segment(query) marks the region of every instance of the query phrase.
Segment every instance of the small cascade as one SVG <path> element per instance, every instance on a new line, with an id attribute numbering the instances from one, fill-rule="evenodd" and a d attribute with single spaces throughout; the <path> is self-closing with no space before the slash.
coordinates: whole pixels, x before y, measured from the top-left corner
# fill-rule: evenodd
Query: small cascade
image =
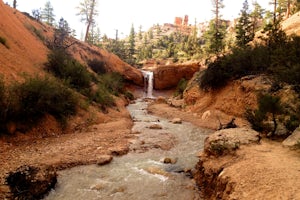
<path id="1" fill-rule="evenodd" d="M 153 72 L 151 71 L 142 71 L 144 78 L 144 89 L 145 97 L 148 98 L 154 98 L 153 95 L 153 78 L 154 80 Z"/>

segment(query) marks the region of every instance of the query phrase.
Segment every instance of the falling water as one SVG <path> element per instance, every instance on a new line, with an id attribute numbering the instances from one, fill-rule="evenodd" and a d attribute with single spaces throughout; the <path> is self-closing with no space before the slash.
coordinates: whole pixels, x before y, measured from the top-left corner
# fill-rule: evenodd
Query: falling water
<path id="1" fill-rule="evenodd" d="M 153 98 L 153 78 L 154 80 L 153 72 L 151 71 L 142 71 L 144 78 L 144 85 L 145 97 L 148 98 Z"/>

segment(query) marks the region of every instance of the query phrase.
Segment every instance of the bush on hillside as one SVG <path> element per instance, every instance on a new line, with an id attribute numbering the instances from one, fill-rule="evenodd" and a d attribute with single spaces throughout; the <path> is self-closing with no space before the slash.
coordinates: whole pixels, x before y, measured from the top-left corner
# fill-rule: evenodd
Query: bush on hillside
<path id="1" fill-rule="evenodd" d="M 119 94 L 123 93 L 124 85 L 124 79 L 122 75 L 116 72 L 111 72 L 113 73 L 107 73 L 100 76 L 100 81 L 108 91 L 112 94 L 116 96 L 119 96 Z"/>
<path id="2" fill-rule="evenodd" d="M 242 49 L 238 48 L 233 49 L 231 53 L 218 58 L 214 61 L 209 63 L 207 69 L 199 80 L 199 84 L 201 88 L 206 89 L 217 89 L 225 86 L 228 81 L 240 78 L 247 75 L 251 75 L 265 72 L 268 66 L 268 51 L 267 47 L 263 46 L 257 46 L 255 48 L 250 47 Z"/>
<path id="3" fill-rule="evenodd" d="M 4 127 L 2 127 L 5 123 L 6 119 L 7 103 L 6 91 L 3 79 L 0 76 L 0 130 Z"/>
<path id="4" fill-rule="evenodd" d="M 57 77 L 68 83 L 70 86 L 78 91 L 85 93 L 86 91 L 90 89 L 90 87 L 92 80 L 92 76 L 90 72 L 83 66 L 77 61 L 70 56 L 63 49 L 59 49 L 57 50 L 53 50 L 48 56 L 48 61 L 46 64 L 46 69 Z"/>
<path id="5" fill-rule="evenodd" d="M 198 80 L 199 86 L 204 89 L 217 89 L 226 85 L 228 81 L 240 78 L 247 75 L 262 74 L 262 73 L 270 75 L 279 81 L 294 85 L 300 85 L 300 66 L 299 62 L 300 50 L 300 37 L 287 37 L 281 30 L 276 31 L 266 39 L 266 45 L 260 44 L 253 47 L 241 48 L 235 48 L 229 53 L 216 59 L 208 64 L 208 67 Z"/>
<path id="6" fill-rule="evenodd" d="M 6 38 L 0 36 L 0 43 L 4 45 L 8 50 L 9 48 L 9 46 L 8 46 Z"/>
<path id="7" fill-rule="evenodd" d="M 183 93 L 187 86 L 188 82 L 185 78 L 183 78 L 178 82 L 174 96 L 176 97 L 178 96 L 182 97 Z"/>
<path id="8" fill-rule="evenodd" d="M 99 83 L 95 92 L 90 93 L 89 98 L 90 100 L 95 102 L 101 105 L 102 111 L 103 109 L 104 111 L 105 107 L 110 107 L 115 105 L 114 99 L 113 98 L 107 89 L 103 84 Z"/>
<path id="9" fill-rule="evenodd" d="M 3 81 L 0 82 L 0 131 L 6 131 L 6 125 L 8 122 L 12 122 L 24 124 L 28 127 L 35 124 L 40 119 L 47 114 L 54 116 L 58 120 L 63 123 L 65 123 L 66 118 L 76 113 L 76 108 L 78 104 L 78 99 L 71 90 L 53 78 L 43 77 L 45 78 L 37 77 L 27 77 L 24 83 L 17 83 L 10 87 L 5 87 Z"/>
<path id="10" fill-rule="evenodd" d="M 269 94 L 262 94 L 258 95 L 258 109 L 254 110 L 252 110 L 248 109 L 245 114 L 246 119 L 250 122 L 253 129 L 260 132 L 272 132 L 272 136 L 276 132 L 277 126 L 277 117 L 279 114 L 283 114 L 283 108 L 280 102 L 280 98 Z M 272 129 L 265 123 L 268 118 L 269 117 L 270 117 L 274 124 L 274 128 Z"/>
<path id="11" fill-rule="evenodd" d="M 88 61 L 88 65 L 92 70 L 98 74 L 105 74 L 107 72 L 106 67 L 106 65 L 104 61 L 96 60 L 98 59 L 95 59 Z"/>
<path id="12" fill-rule="evenodd" d="M 15 117 L 19 120 L 33 119 L 36 120 L 42 117 L 46 114 L 50 114 L 57 118 L 57 119 L 62 120 L 71 115 L 74 115 L 76 112 L 76 107 L 78 101 L 73 92 L 68 88 L 52 78 L 44 77 L 46 78 L 35 77 L 26 78 L 25 82 L 14 86 L 13 90 L 15 101 Z"/>

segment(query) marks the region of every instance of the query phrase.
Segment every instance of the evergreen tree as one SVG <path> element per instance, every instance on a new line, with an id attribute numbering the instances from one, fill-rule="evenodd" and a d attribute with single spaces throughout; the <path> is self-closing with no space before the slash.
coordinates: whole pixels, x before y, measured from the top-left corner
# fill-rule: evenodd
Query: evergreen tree
<path id="1" fill-rule="evenodd" d="M 291 14 L 293 14 L 298 11 L 299 11 L 299 7 L 300 1 L 298 0 L 278 0 L 278 4 L 277 11 L 280 15 L 281 16 L 287 18 L 289 18 Z"/>
<path id="2" fill-rule="evenodd" d="M 128 55 L 130 62 L 128 63 L 133 64 L 134 64 L 134 60 L 133 57 L 134 59 L 135 49 L 135 32 L 133 24 L 132 24 L 129 36 L 129 47 L 128 52 L 129 50 L 128 54 L 129 53 Z"/>
<path id="3" fill-rule="evenodd" d="M 160 36 L 158 35 L 160 35 L 162 31 L 160 25 L 158 23 L 156 26 L 156 35 Z"/>
<path id="4" fill-rule="evenodd" d="M 206 33 L 207 51 L 209 53 L 214 53 L 218 54 L 223 50 L 225 45 L 223 40 L 225 35 L 224 28 L 224 27 L 221 20 L 221 16 L 220 12 L 223 7 L 224 9 L 223 0 L 212 0 L 213 8 L 213 12 L 215 16 L 214 21 L 213 19 L 210 23 L 209 29 Z"/>
<path id="5" fill-rule="evenodd" d="M 226 26 L 224 26 L 224 24 L 219 25 L 219 27 L 220 28 L 216 29 L 215 20 L 211 20 L 207 31 L 205 31 L 203 36 L 205 41 L 205 51 L 208 53 L 214 53 L 218 55 L 225 47 L 224 39 Z"/>
<path id="6" fill-rule="evenodd" d="M 67 37 L 68 37 L 71 32 L 71 30 L 69 26 L 67 21 L 62 18 L 61 18 L 58 24 L 58 29 L 56 29 L 54 36 L 54 44 L 56 49 L 61 48 L 63 49 L 67 47 L 66 46 L 65 41 Z"/>
<path id="7" fill-rule="evenodd" d="M 139 26 L 139 28 L 138 39 L 141 41 L 143 39 L 142 30 L 142 26 Z"/>
<path id="8" fill-rule="evenodd" d="M 236 27 L 236 45 L 241 47 L 245 47 L 249 42 L 253 40 L 255 32 L 254 34 L 253 30 L 252 25 L 250 18 L 250 15 L 248 2 L 249 1 L 245 0 L 243 4 L 243 7 L 240 14 L 240 18 L 238 20 Z"/>
<path id="9" fill-rule="evenodd" d="M 263 19 L 263 15 L 265 12 L 265 10 L 255 1 L 253 4 L 254 9 L 253 10 L 250 15 L 251 15 L 252 26 L 254 34 L 261 26 L 262 20 Z"/>
<path id="10" fill-rule="evenodd" d="M 98 45 L 100 42 L 101 35 L 100 28 L 95 24 L 93 24 L 89 32 L 88 36 L 87 41 L 89 44 Z"/>
<path id="11" fill-rule="evenodd" d="M 49 25 L 53 26 L 54 24 L 55 19 L 54 10 L 49 0 L 45 3 L 45 7 L 42 9 L 41 13 L 41 17 L 42 21 L 43 21 Z"/>
<path id="12" fill-rule="evenodd" d="M 96 9 L 98 2 L 97 4 L 97 0 L 83 0 L 80 4 L 78 8 L 79 9 L 79 13 L 77 15 L 81 16 L 81 22 L 83 22 L 87 25 L 86 30 L 84 41 L 87 42 L 88 40 L 90 30 L 95 23 L 95 18 L 98 14 L 97 7 Z"/>
<path id="13" fill-rule="evenodd" d="M 277 8 L 278 4 L 278 0 L 271 0 L 270 4 L 273 5 L 273 24 L 276 24 L 277 22 L 277 15 L 278 17 L 277 13 L 278 9 Z"/>
<path id="14" fill-rule="evenodd" d="M 154 38 L 153 33 L 153 31 L 151 27 L 149 31 L 148 30 L 149 39 L 152 40 Z"/>

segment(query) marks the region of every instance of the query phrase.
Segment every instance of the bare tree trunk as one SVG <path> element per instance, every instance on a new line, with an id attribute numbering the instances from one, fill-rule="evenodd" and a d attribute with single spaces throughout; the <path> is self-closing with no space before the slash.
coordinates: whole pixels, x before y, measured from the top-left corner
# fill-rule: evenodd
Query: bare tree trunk
<path id="1" fill-rule="evenodd" d="M 89 15 L 89 19 L 86 21 L 88 21 L 87 26 L 85 37 L 84 41 L 87 42 L 90 28 L 93 22 L 94 22 L 93 15 L 94 17 L 95 3 L 96 0 L 93 0 L 92 3 Z"/>
<path id="2" fill-rule="evenodd" d="M 84 41 L 87 42 L 89 33 L 89 31 L 91 23 L 89 22 L 88 22 L 85 35 Z"/>
<path id="3" fill-rule="evenodd" d="M 16 9 L 17 5 L 17 1 L 15 0 L 13 2 L 13 8 Z"/>
<path id="4" fill-rule="evenodd" d="M 287 3 L 287 9 L 286 14 L 286 18 L 289 18 L 291 13 L 290 6 L 291 8 L 291 0 L 288 0 Z"/>
<path id="5" fill-rule="evenodd" d="M 274 25 L 276 22 L 276 16 L 277 4 L 277 0 L 274 0 L 274 8 L 273 21 Z"/>

